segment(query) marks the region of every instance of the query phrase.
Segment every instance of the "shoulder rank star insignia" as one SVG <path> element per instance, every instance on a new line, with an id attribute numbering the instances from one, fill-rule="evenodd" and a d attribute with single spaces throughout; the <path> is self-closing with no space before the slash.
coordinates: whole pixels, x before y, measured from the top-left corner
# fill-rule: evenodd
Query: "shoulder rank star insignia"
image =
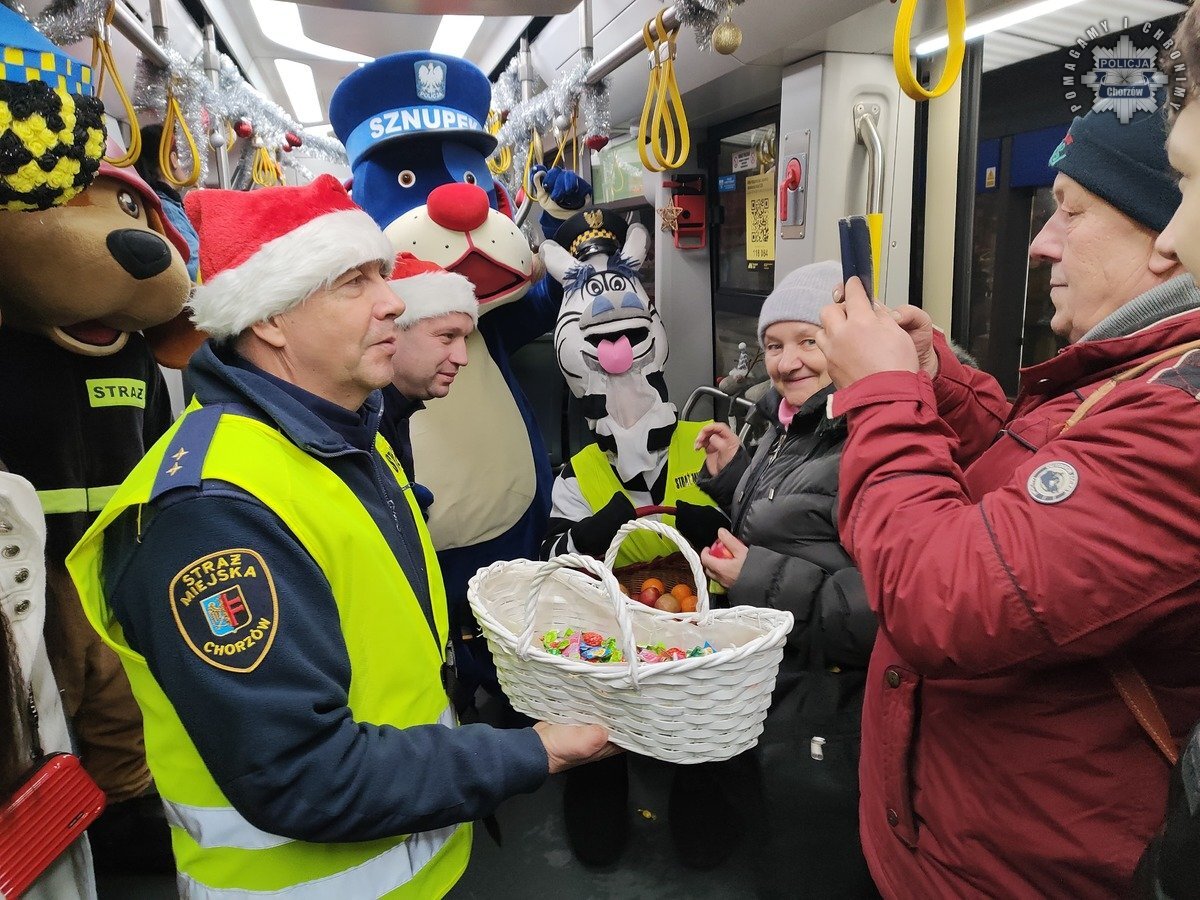
<path id="1" fill-rule="evenodd" d="M 176 474 L 182 468 L 177 461 L 173 465 L 166 470 L 167 474 L 172 476 Z"/>
<path id="2" fill-rule="evenodd" d="M 181 447 L 171 458 L 177 462 L 184 456 L 188 454 L 187 450 Z"/>

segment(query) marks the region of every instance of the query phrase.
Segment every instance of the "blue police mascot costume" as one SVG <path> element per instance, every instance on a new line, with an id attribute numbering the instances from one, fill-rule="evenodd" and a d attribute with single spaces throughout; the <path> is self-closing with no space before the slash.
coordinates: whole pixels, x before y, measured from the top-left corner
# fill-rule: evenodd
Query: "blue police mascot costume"
<path id="1" fill-rule="evenodd" d="M 468 342 L 469 364 L 459 374 L 450 393 L 414 415 L 410 426 L 418 480 L 433 491 L 429 528 L 441 562 L 451 612 L 459 625 L 470 625 L 466 584 L 479 568 L 511 558 L 536 558 L 549 516 L 552 470 L 530 406 L 508 362 L 516 350 L 554 327 L 562 293 L 554 279 L 535 280 L 535 254 L 512 219 L 512 205 L 503 187 L 494 182 L 485 162 L 497 142 L 483 127 L 490 105 L 491 85 L 480 69 L 461 59 L 432 53 L 408 52 L 380 58 L 349 75 L 336 89 L 330 104 L 331 123 L 347 149 L 353 174 L 353 198 L 373 217 L 398 249 L 467 277 L 474 284 L 479 310 L 478 328 Z"/>

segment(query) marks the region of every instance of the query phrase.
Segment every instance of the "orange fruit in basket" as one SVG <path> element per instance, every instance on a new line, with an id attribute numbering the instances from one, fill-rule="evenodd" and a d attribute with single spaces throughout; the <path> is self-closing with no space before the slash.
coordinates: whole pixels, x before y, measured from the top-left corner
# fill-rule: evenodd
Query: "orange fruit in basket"
<path id="1" fill-rule="evenodd" d="M 694 591 L 691 585 L 683 581 L 671 588 L 670 593 L 678 599 L 682 601 L 685 597 L 694 596 Z"/>
<path id="2" fill-rule="evenodd" d="M 661 594 L 667 593 L 664 582 L 658 578 L 653 577 L 643 580 L 640 590 L 644 591 L 648 588 L 653 588 Z"/>
<path id="3" fill-rule="evenodd" d="M 697 609 L 697 599 L 695 595 L 690 594 L 680 599 L 681 611 L 685 613 L 695 612 Z"/>

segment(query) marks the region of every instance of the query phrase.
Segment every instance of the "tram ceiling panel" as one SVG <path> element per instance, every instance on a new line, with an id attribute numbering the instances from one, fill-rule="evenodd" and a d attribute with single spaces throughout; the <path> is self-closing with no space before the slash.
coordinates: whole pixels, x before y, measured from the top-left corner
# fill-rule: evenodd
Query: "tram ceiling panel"
<path id="1" fill-rule="evenodd" d="M 677 43 L 676 75 L 692 122 L 698 126 L 721 119 L 721 110 L 741 106 L 768 105 L 778 100 L 781 67 L 823 49 L 809 49 L 812 35 L 821 33 L 846 16 L 877 4 L 879 0 L 847 0 L 841 3 L 803 3 L 792 5 L 784 16 L 777 5 L 769 3 L 748 3 L 733 10 L 733 20 L 741 29 L 744 37 L 737 53 L 727 56 L 699 49 L 690 29 L 683 28 Z M 600 60 L 624 43 L 663 7 L 657 0 L 592 0 L 594 57 Z M 543 80 L 550 82 L 557 73 L 571 70 L 579 61 L 577 20 L 573 15 L 552 19 L 532 46 L 534 66 Z M 637 118 L 644 100 L 648 68 L 646 54 L 640 53 L 609 76 L 612 122 L 617 126 Z M 690 92 L 703 87 L 699 101 Z"/>
<path id="2" fill-rule="evenodd" d="M 552 16 L 572 12 L 578 5 L 580 0 L 294 0 L 302 5 L 322 7 L 336 10 L 413 15 L 438 16 L 443 15 L 526 16 Z"/>
<path id="3" fill-rule="evenodd" d="M 517 3 L 469 0 L 408 2 L 279 2 L 275 0 L 202 0 L 215 22 L 223 22 L 242 39 L 265 84 L 265 92 L 287 110 L 295 112 L 275 60 L 294 60 L 310 67 L 321 110 L 327 119 L 328 103 L 338 84 L 362 62 L 397 52 L 429 50 L 442 22 L 442 13 L 484 15 L 463 56 L 487 71 L 500 60 L 530 21 L 529 15 L 515 15 Z"/>

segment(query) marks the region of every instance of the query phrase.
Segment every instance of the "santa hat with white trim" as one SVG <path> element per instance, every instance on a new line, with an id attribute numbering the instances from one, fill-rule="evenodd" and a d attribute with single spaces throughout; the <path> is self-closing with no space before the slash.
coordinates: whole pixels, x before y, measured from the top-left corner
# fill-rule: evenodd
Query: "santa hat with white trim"
<path id="1" fill-rule="evenodd" d="M 435 263 L 423 261 L 407 251 L 397 254 L 389 284 L 405 304 L 405 311 L 396 322 L 400 328 L 407 328 L 419 321 L 453 312 L 467 313 L 477 325 L 478 319 L 478 306 L 473 283 L 465 276 L 450 272 Z"/>
<path id="2" fill-rule="evenodd" d="M 200 238 L 200 282 L 190 300 L 195 326 L 218 340 L 234 337 L 251 326 L 290 309 L 339 276 L 360 265 L 379 260 L 390 275 L 395 252 L 377 224 L 350 199 L 344 187 L 332 176 L 325 173 L 308 185 L 271 187 L 250 192 L 214 189 L 191 191 L 184 199 L 186 211 Z"/>

